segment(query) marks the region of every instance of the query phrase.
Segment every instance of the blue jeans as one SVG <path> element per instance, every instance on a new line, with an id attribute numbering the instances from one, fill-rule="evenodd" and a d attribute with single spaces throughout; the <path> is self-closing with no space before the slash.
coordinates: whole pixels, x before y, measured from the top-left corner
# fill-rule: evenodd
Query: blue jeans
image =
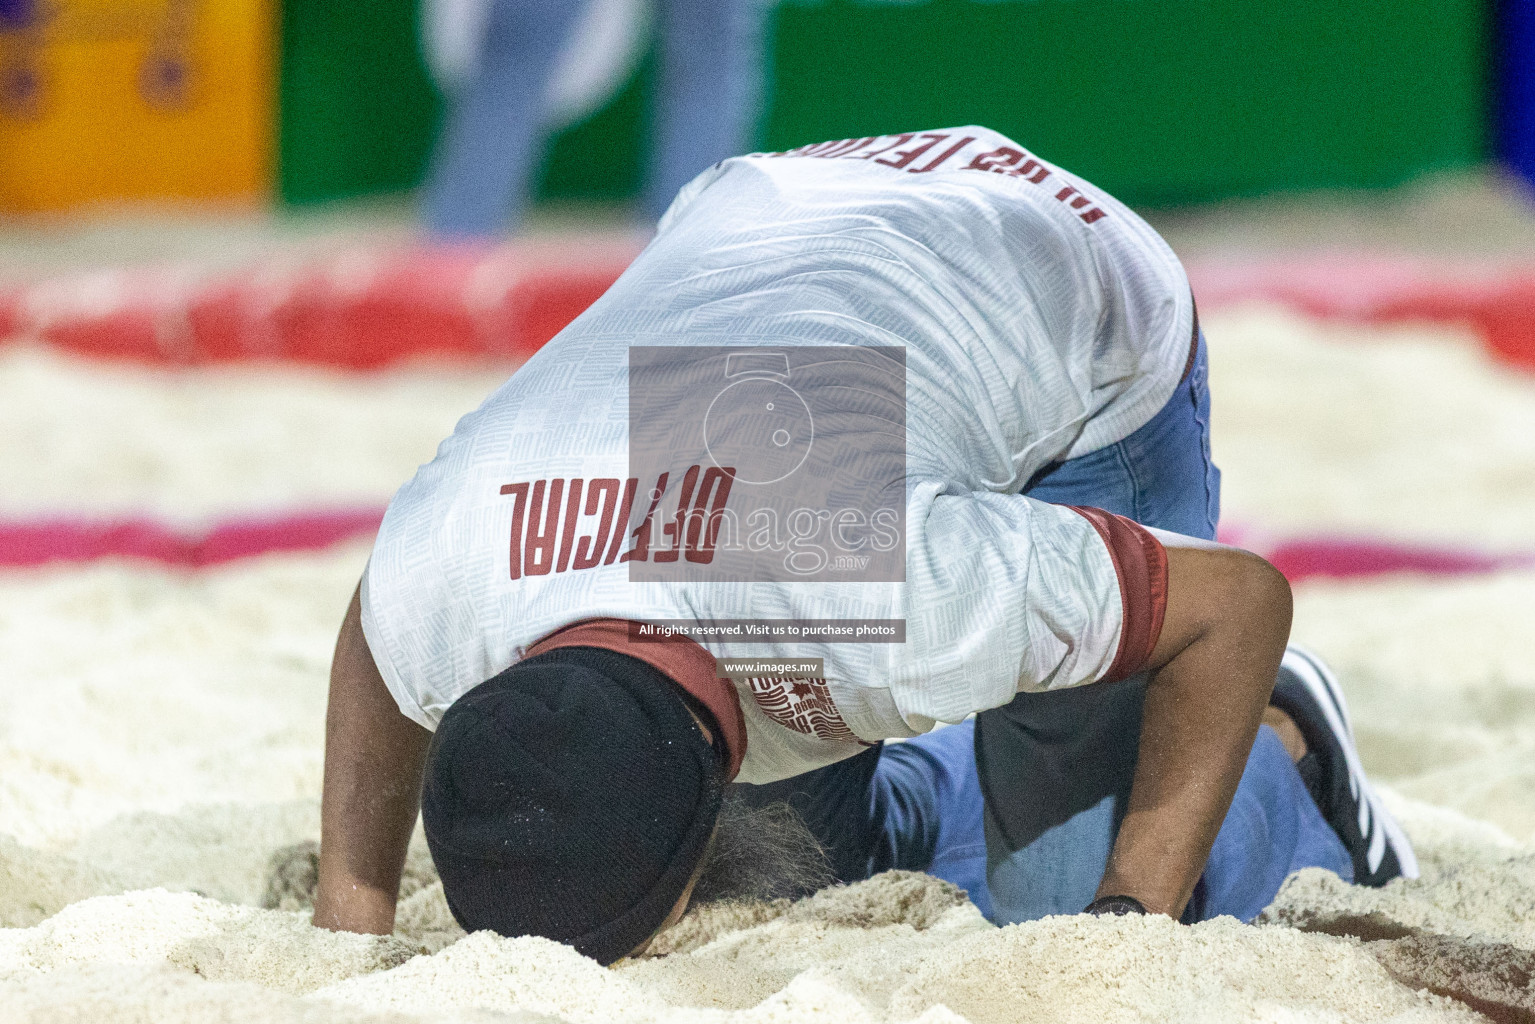
<path id="1" fill-rule="evenodd" d="M 1142 705 L 1148 678 L 1145 674 L 1119 682 L 1048 693 L 1021 693 L 1012 703 L 976 716 L 976 755 L 979 785 L 986 799 L 983 823 L 988 883 L 997 921 L 1006 923 L 1078 911 L 1093 899 L 1124 813 L 1137 760 Z M 1148 525 L 1213 540 L 1219 516 L 1220 475 L 1210 456 L 1210 402 L 1206 345 L 1201 335 L 1188 373 L 1166 405 L 1152 420 L 1116 444 L 1051 467 L 1031 481 L 1024 493 L 1048 502 L 1099 507 Z M 1227 914 L 1247 921 L 1271 901 L 1284 877 L 1300 867 L 1320 865 L 1352 880 L 1351 862 L 1341 842 L 1322 818 L 1274 733 L 1265 728 L 1256 742 L 1237 793 L 1184 919 L 1192 921 Z"/>
<path id="2" fill-rule="evenodd" d="M 445 238 L 486 238 L 516 227 L 528 199 L 548 128 L 545 98 L 560 55 L 586 4 L 581 0 L 493 0 L 476 73 L 450 101 L 423 193 L 423 217 L 430 233 Z M 650 163 L 643 205 L 648 216 L 657 219 L 685 183 L 713 163 L 751 148 L 755 132 L 760 93 L 765 0 L 661 0 L 657 7 L 660 52 Z"/>
<path id="3" fill-rule="evenodd" d="M 989 920 L 1006 924 L 1079 911 L 1093 899 L 1123 814 L 1136 761 L 1145 675 L 1124 681 L 1020 697 L 969 721 L 900 743 L 889 743 L 851 759 L 769 787 L 735 786 L 752 803 L 788 798 L 828 848 L 838 878 L 848 882 L 891 867 L 925 871 L 964 887 Z M 1213 538 L 1219 511 L 1219 473 L 1210 460 L 1207 367 L 1202 338 L 1189 374 L 1156 417 L 1119 443 L 1048 468 L 1024 492 L 1046 501 L 1098 507 L 1190 536 Z M 1305 866 L 1325 867 L 1352 881 L 1352 862 L 1338 837 L 1322 818 L 1276 734 L 1263 727 L 1184 919 L 1192 922 L 1226 914 L 1248 921 L 1271 902 L 1285 876 Z"/>
<path id="4" fill-rule="evenodd" d="M 974 758 L 974 719 L 908 741 L 883 745 L 872 777 L 869 821 L 876 836 L 866 876 L 892 867 L 924 871 L 964 888 L 987 919 L 999 924 L 1033 920 L 1054 913 L 1077 913 L 1092 900 L 1112 842 L 1101 844 L 1096 839 L 1114 819 L 1113 808 L 1097 805 L 1073 819 L 1057 834 L 1025 851 L 1003 851 L 993 864 L 989 862 L 983 798 Z M 1272 902 L 1285 878 L 1303 867 L 1323 867 L 1351 882 L 1353 865 L 1341 841 L 1323 819 L 1275 732 L 1263 725 L 1184 919 L 1191 922 L 1227 915 L 1247 922 Z"/>

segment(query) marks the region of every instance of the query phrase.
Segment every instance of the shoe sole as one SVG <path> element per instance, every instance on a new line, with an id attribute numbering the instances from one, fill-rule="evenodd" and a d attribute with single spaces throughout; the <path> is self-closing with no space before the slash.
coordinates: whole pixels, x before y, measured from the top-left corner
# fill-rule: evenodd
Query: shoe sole
<path id="1" fill-rule="evenodd" d="M 1360 762 L 1345 699 L 1337 679 L 1321 660 L 1304 648 L 1292 644 L 1285 652 L 1281 667 L 1300 680 L 1320 709 L 1344 753 L 1348 771 L 1351 794 L 1359 805 L 1359 825 L 1361 834 L 1372 836 L 1366 860 L 1372 873 L 1380 867 L 1389 840 L 1404 878 L 1419 878 L 1419 867 L 1412 846 L 1405 833 L 1370 785 Z M 1372 831 L 1370 827 L 1372 815 L 1378 827 Z"/>

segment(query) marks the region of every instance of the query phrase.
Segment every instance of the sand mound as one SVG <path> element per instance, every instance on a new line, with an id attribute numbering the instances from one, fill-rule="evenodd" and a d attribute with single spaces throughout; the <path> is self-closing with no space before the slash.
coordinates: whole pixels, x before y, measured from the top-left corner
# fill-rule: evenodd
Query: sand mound
<path id="1" fill-rule="evenodd" d="M 1409 935 L 1443 935 L 1493 941 L 1535 951 L 1535 920 L 1529 909 L 1535 906 L 1535 853 L 1526 852 L 1492 863 L 1432 863 L 1418 880 L 1397 880 L 1380 890 L 1347 885 L 1329 872 L 1307 868 L 1290 878 L 1260 920 L 1333 935 L 1350 935 L 1367 940 L 1400 938 Z"/>
<path id="2" fill-rule="evenodd" d="M 58 912 L 68 905 L 93 896 L 122 890 L 125 886 L 107 873 L 68 857 L 23 847 L 9 836 L 0 835 L 0 928 L 29 927 Z"/>
<path id="3" fill-rule="evenodd" d="M 1187 928 L 1160 917 L 1103 920 L 1078 916 L 1051 918 L 957 943 L 922 966 L 890 999 L 892 1017 L 898 1020 L 938 1001 L 976 1024 L 1030 1022 L 1099 1022 L 1126 1020 L 1190 1020 L 1319 1019 L 1339 1022 L 1477 1020 L 1476 1014 L 1447 1000 L 1397 985 L 1372 955 L 1353 943 L 1276 928 L 1251 928 L 1226 918 Z"/>
<path id="4" fill-rule="evenodd" d="M 1525 1024 L 1535 1018 L 1535 954 L 1503 944 L 1463 940 L 1445 936 L 1413 936 L 1370 944 L 1368 948 L 1392 977 L 1412 988 L 1421 988 L 1462 1001 L 1500 1023 Z"/>
<path id="5" fill-rule="evenodd" d="M 293 994 L 308 992 L 358 974 L 386 970 L 413 958 L 420 950 L 397 938 L 330 932 L 310 926 L 305 915 L 237 906 L 187 893 L 148 890 L 82 900 L 34 927 L 0 934 L 5 950 L 4 978 L 43 974 L 79 964 L 177 966 L 209 980 L 246 981 Z"/>
<path id="6" fill-rule="evenodd" d="M 614 1022 L 809 1022 L 953 1021 L 955 1013 L 972 1022 L 1151 1020 L 1316 1019 L 1355 1022 L 1477 1019 L 1470 1009 L 1395 982 L 1370 949 L 1355 940 L 1222 920 L 1186 929 L 1165 919 L 1053 918 L 1027 925 L 994 929 L 948 885 L 917 875 L 894 873 L 783 907 L 769 921 L 722 933 L 696 950 L 601 967 L 557 942 L 475 933 L 427 956 L 405 939 L 334 934 L 309 927 L 301 913 L 267 911 L 157 890 L 85 899 L 33 928 L 0 932 L 0 1005 L 50 1015 L 91 1009 L 93 1020 L 246 1020 L 266 1022 L 364 1020 L 394 1013 L 413 1020 L 473 1020 L 489 1012 L 586 1024 Z M 1392 947 L 1399 971 L 1408 971 L 1423 948 Z"/>
<path id="7" fill-rule="evenodd" d="M 0 983 L 0 1022 L 7 1024 L 33 1024 L 40 1021 L 116 1024 L 248 1024 L 406 1024 L 411 1018 L 374 1014 L 335 1004 L 311 1002 L 254 984 L 210 982 L 187 971 L 169 967 L 155 968 L 92 964 L 68 968 L 44 975 L 24 976 Z"/>
<path id="8" fill-rule="evenodd" d="M 91 1006 L 95 1020 L 132 1020 L 149 1011 L 179 1021 L 212 1019 L 259 995 L 268 1010 L 245 1019 L 268 1021 L 369 1019 L 392 1010 L 425 1019 L 473 1019 L 475 1010 L 494 1010 L 570 1021 L 657 1020 L 689 1006 L 721 1004 L 684 997 L 690 988 L 701 996 L 694 972 L 683 980 L 685 955 L 629 963 L 627 969 L 607 970 L 563 945 L 536 938 L 507 939 L 485 932 L 466 937 L 429 957 L 404 937 L 370 937 L 327 932 L 308 926 L 305 914 L 237 906 L 189 894 L 153 890 L 84 899 L 32 928 L 0 932 L 0 1006 L 52 1013 Z M 873 963 L 890 953 L 881 933 L 932 931 L 928 946 L 959 930 L 992 930 L 952 887 L 921 875 L 900 874 L 822 894 L 785 909 L 793 919 L 773 922 L 780 932 L 788 928 L 802 947 L 798 952 L 780 950 L 774 968 L 784 978 L 761 993 L 765 999 L 804 971 L 805 961 L 860 952 Z M 439 886 L 431 884 L 402 905 L 402 934 L 415 922 L 441 925 L 446 909 Z M 721 937 L 775 949 L 783 943 L 747 930 Z M 716 966 L 742 957 L 742 942 L 716 949 L 710 954 Z M 739 973 L 727 969 L 714 978 L 740 996 Z M 324 1007 L 275 997 L 308 993 Z M 791 993 L 779 1001 L 789 1008 L 803 1001 Z"/>

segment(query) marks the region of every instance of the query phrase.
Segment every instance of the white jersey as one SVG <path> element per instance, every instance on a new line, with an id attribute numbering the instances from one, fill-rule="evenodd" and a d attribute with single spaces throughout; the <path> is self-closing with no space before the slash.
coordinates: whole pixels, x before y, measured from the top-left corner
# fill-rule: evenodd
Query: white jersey
<path id="1" fill-rule="evenodd" d="M 1139 529 L 1018 494 L 1040 468 L 1117 442 L 1148 421 L 1171 397 L 1188 359 L 1194 309 L 1180 263 L 1148 225 L 1111 197 L 986 128 L 967 127 L 844 141 L 723 161 L 687 185 L 662 221 L 655 239 L 601 299 L 557 336 L 460 425 L 390 504 L 363 581 L 362 621 L 370 648 L 401 711 L 430 730 L 457 697 L 517 661 L 539 638 L 579 620 L 876 620 L 905 622 L 905 643 L 701 642 L 716 657 L 823 658 L 825 678 L 781 686 L 772 680 L 738 680 L 749 743 L 740 780 L 758 783 L 791 776 L 855 753 L 863 742 L 917 734 L 1009 701 L 1018 691 L 1075 686 L 1117 674 L 1145 661 L 1148 563 L 1161 549 Z M 630 346 L 759 346 L 789 355 L 806 346 L 901 346 L 906 353 L 905 572 L 901 582 L 636 582 L 617 553 L 645 514 L 645 493 L 613 516 L 628 469 Z"/>

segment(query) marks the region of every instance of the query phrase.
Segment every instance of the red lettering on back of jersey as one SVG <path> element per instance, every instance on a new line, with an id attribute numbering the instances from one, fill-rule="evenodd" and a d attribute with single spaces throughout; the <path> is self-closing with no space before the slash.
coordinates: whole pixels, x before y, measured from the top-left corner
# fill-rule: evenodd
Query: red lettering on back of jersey
<path id="1" fill-rule="evenodd" d="M 998 173 L 1003 173 L 1007 168 L 1017 164 L 1024 156 L 1023 151 L 1010 147 L 998 147 L 1000 148 L 976 156 L 964 169 L 987 171 Z"/>
<path id="2" fill-rule="evenodd" d="M 685 473 L 679 495 L 677 509 L 672 522 L 663 525 L 662 534 L 669 542 L 669 546 L 655 551 L 654 562 L 676 562 L 683 544 L 684 522 L 688 514 L 688 505 L 692 499 L 699 472 L 699 466 L 693 464 Z"/>
<path id="3" fill-rule="evenodd" d="M 619 562 L 624 563 L 635 560 L 644 561 L 649 558 L 649 547 L 655 513 L 664 494 L 670 474 L 662 472 L 651 492 L 651 503 L 640 525 L 633 532 L 634 546 L 620 557 Z"/>
<path id="4" fill-rule="evenodd" d="M 622 485 L 618 478 L 544 480 L 501 485 L 500 494 L 514 496 L 509 539 L 509 575 L 511 579 L 592 568 L 600 564 L 635 561 L 675 562 L 683 553 L 690 562 L 710 564 L 724 520 L 736 469 L 694 464 L 685 471 L 674 512 L 662 514 L 665 546 L 651 548 L 655 522 L 666 493 L 670 473 L 662 472 L 649 492 L 648 508 L 639 525 L 632 532 L 627 528 L 640 480 L 631 477 Z M 595 534 L 578 535 L 582 517 L 600 514 Z M 634 545 L 620 556 L 624 541 L 632 538 Z"/>
<path id="5" fill-rule="evenodd" d="M 621 506 L 613 528 L 611 546 L 602 564 L 606 565 L 613 564 L 627 535 L 627 528 L 638 486 L 638 479 L 630 477 L 627 481 Z"/>
<path id="6" fill-rule="evenodd" d="M 705 472 L 687 525 L 686 538 L 686 557 L 688 561 L 707 565 L 712 562 L 719 533 L 723 523 L 723 515 L 733 482 L 736 469 L 711 466 Z M 712 503 L 707 502 L 712 489 L 714 495 Z"/>
<path id="7" fill-rule="evenodd" d="M 561 502 L 565 482 L 562 477 L 547 482 L 548 500 L 547 512 L 541 516 L 547 481 L 539 480 L 534 483 L 530 500 L 526 542 L 524 546 L 524 575 L 544 575 L 550 573 L 553 568 Z"/>
<path id="8" fill-rule="evenodd" d="M 966 136 L 953 144 L 924 166 L 911 168 L 910 173 L 926 173 L 934 170 L 957 152 L 974 140 L 974 137 Z"/>
<path id="9" fill-rule="evenodd" d="M 921 133 L 922 142 L 911 148 L 901 149 L 920 136 L 914 133 L 835 140 L 809 144 L 789 151 L 765 154 L 771 157 L 795 156 L 828 159 L 855 159 L 868 160 L 910 173 L 926 173 L 936 170 L 976 140 L 974 136 L 965 136 L 953 142 L 919 166 L 911 166 L 950 137 L 949 133 Z M 1040 161 L 1015 146 L 1002 146 L 975 156 L 961 169 L 1003 174 L 1012 177 L 1020 177 L 1036 185 L 1044 184 L 1053 172 Z M 1092 200 L 1074 185 L 1065 185 L 1054 195 L 1057 200 L 1067 203 L 1085 224 L 1092 224 L 1107 216 L 1107 212 L 1094 206 Z M 871 145 L 886 139 L 894 140 L 871 149 Z"/>
<path id="10" fill-rule="evenodd" d="M 926 133 L 921 138 L 932 140 L 912 149 L 891 155 L 897 159 L 878 159 L 875 163 L 892 167 L 899 170 L 906 167 L 940 142 L 948 138 L 948 134 Z"/>
<path id="11" fill-rule="evenodd" d="M 1030 158 L 1019 168 L 1011 172 L 1011 176 L 1021 176 L 1036 184 L 1042 184 L 1051 172 L 1037 160 Z"/>
<path id="12" fill-rule="evenodd" d="M 914 133 L 903 133 L 896 136 L 896 141 L 881 149 L 877 149 L 870 152 L 861 154 L 850 159 L 855 159 L 868 160 L 906 144 L 915 137 Z"/>
<path id="13" fill-rule="evenodd" d="M 620 481 L 615 478 L 601 478 L 592 481 L 587 489 L 584 514 L 589 516 L 597 513 L 599 502 L 601 506 L 601 514 L 596 533 L 591 536 L 583 536 L 576 542 L 572 569 L 579 570 L 595 567 L 600 561 L 612 528 L 613 518 L 619 495 Z"/>
<path id="14" fill-rule="evenodd" d="M 514 501 L 510 532 L 509 555 L 509 566 L 510 578 L 514 580 L 521 578 L 522 549 L 524 520 L 530 484 L 523 482 L 519 483 L 502 485 L 499 490 L 500 495 L 514 495 Z"/>
<path id="15" fill-rule="evenodd" d="M 564 572 L 569 565 L 583 484 L 582 478 L 575 478 L 570 480 L 564 520 L 562 525 L 559 552 L 555 567 L 555 572 Z"/>

